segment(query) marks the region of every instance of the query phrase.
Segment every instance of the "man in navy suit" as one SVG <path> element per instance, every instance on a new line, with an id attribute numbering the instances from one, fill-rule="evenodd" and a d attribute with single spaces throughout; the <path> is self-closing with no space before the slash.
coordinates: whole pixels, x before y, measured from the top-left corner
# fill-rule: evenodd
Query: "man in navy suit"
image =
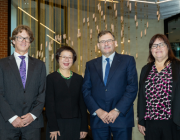
<path id="1" fill-rule="evenodd" d="M 134 126 L 134 122 L 133 103 L 136 97 L 138 88 L 137 74 L 135 61 L 132 56 L 124 55 L 119 54 L 115 52 L 115 44 L 117 43 L 113 34 L 109 31 L 101 31 L 98 35 L 98 47 L 102 53 L 102 57 L 97 58 L 87 62 L 86 67 L 84 80 L 82 90 L 85 102 L 90 113 L 90 120 L 92 132 L 94 140 L 111 140 L 111 132 L 113 135 L 113 140 L 132 140 L 132 127 Z"/>

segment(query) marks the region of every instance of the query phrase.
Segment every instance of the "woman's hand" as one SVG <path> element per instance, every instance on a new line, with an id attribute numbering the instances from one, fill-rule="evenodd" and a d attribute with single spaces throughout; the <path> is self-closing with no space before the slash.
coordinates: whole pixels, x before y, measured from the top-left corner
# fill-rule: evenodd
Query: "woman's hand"
<path id="1" fill-rule="evenodd" d="M 80 139 L 82 139 L 86 137 L 87 136 L 87 132 L 80 132 Z"/>
<path id="2" fill-rule="evenodd" d="M 53 131 L 55 132 L 50 132 L 50 136 L 51 140 L 58 140 L 57 139 L 57 133 L 60 137 L 60 131 Z M 55 138 L 56 139 L 54 139 L 54 138 Z"/>
<path id="3" fill-rule="evenodd" d="M 140 132 L 141 133 L 145 136 L 144 130 L 145 131 L 146 130 L 144 126 L 138 124 L 138 128 Z"/>

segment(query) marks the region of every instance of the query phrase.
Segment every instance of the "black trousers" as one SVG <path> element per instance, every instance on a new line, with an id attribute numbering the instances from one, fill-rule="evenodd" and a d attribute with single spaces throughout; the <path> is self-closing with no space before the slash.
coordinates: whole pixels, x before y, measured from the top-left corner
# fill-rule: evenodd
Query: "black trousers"
<path id="1" fill-rule="evenodd" d="M 80 140 L 80 130 L 81 122 L 81 118 L 73 118 L 71 119 L 58 119 L 57 121 L 60 133 L 60 136 L 57 136 L 57 140 Z M 46 140 L 51 140 L 50 137 L 50 133 L 48 124 L 47 122 L 46 136 Z"/>
<path id="2" fill-rule="evenodd" d="M 180 140 L 180 130 L 177 130 L 177 126 L 172 120 L 172 119 L 168 120 L 146 120 L 146 123 L 145 140 Z"/>
<path id="3" fill-rule="evenodd" d="M 23 128 L 6 129 L 0 129 L 0 140 L 19 140 L 20 136 L 21 138 L 21 140 L 40 140 L 41 138 L 41 130 L 40 128 L 36 129 L 27 129 L 27 127 L 25 127 Z"/>

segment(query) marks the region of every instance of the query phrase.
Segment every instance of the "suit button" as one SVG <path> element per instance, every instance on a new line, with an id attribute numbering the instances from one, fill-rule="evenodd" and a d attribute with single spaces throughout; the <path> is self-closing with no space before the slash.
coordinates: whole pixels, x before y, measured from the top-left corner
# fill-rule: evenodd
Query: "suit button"
<path id="1" fill-rule="evenodd" d="M 25 91 L 24 92 L 25 94 Z"/>
<path id="2" fill-rule="evenodd" d="M 107 91 L 107 90 L 108 89 L 104 90 Z"/>
<path id="3" fill-rule="evenodd" d="M 22 103 L 25 104 L 26 104 L 26 102 Z"/>

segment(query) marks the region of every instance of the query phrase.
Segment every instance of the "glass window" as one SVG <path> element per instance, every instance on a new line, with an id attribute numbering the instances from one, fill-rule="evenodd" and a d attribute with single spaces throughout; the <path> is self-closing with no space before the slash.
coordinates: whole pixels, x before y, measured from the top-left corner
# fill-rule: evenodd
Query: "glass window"
<path id="1" fill-rule="evenodd" d="M 178 15 L 177 15 L 165 20 L 165 23 L 168 30 L 165 32 L 168 37 L 168 38 L 170 42 L 174 53 L 177 58 L 180 59 L 180 14 Z"/>
<path id="2" fill-rule="evenodd" d="M 62 39 L 60 41 L 60 37 L 54 37 L 58 35 L 60 35 L 59 36 L 66 32 L 66 21 L 65 17 L 66 11 L 64 6 L 61 6 L 61 3 L 56 3 L 55 4 L 53 0 L 44 1 L 46 0 L 39 1 L 41 0 L 11 0 L 11 34 L 14 29 L 19 25 L 26 25 L 30 27 L 33 32 L 35 40 L 32 42 L 28 53 L 29 53 L 30 56 L 37 58 L 45 62 L 46 63 L 47 73 L 50 73 L 54 71 L 58 67 L 56 63 L 55 56 L 56 49 L 60 47 L 60 42 L 64 43 Z M 14 49 L 12 45 L 11 44 L 11 55 L 14 51 Z"/>

